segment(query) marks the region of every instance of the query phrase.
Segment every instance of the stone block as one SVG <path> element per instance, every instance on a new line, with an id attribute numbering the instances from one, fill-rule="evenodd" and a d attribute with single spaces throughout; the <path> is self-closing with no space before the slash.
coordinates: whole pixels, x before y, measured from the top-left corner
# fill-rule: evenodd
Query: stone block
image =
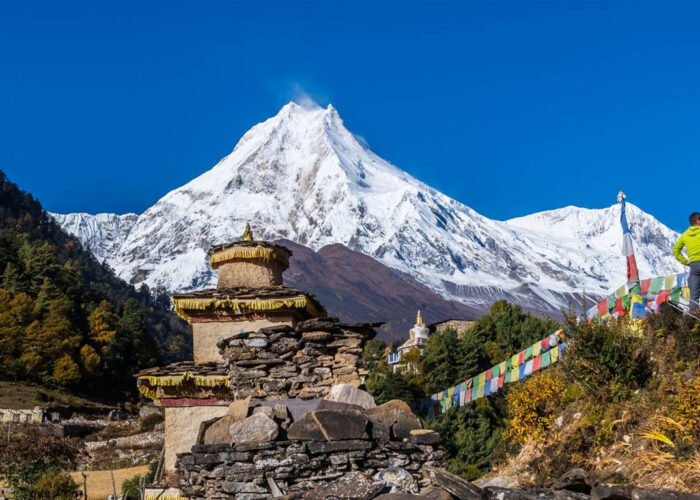
<path id="1" fill-rule="evenodd" d="M 311 413 L 312 418 L 317 422 L 322 433 L 327 441 L 354 439 L 364 439 L 368 437 L 367 431 L 368 421 L 367 417 L 362 413 L 358 411 L 345 411 L 317 410 Z"/>
<path id="2" fill-rule="evenodd" d="M 234 422 L 243 420 L 243 419 L 247 418 L 251 399 L 250 396 L 246 398 L 237 400 L 233 402 L 229 405 L 229 416 L 233 417 Z"/>
<path id="3" fill-rule="evenodd" d="M 290 425 L 287 430 L 287 438 L 291 440 L 316 441 L 322 441 L 326 439 L 322 432 L 318 423 L 312 416 L 311 413 L 306 413 L 304 416 Z"/>
<path id="4" fill-rule="evenodd" d="M 441 438 L 440 434 L 434 431 L 427 429 L 414 429 L 410 431 L 409 440 L 414 443 L 431 445 L 441 443 Z"/>
<path id="5" fill-rule="evenodd" d="M 384 487 L 384 483 L 371 480 L 364 475 L 358 472 L 354 472 L 343 476 L 323 487 L 308 491 L 302 496 L 306 500 L 324 500 L 328 498 L 352 500 L 370 500 L 378 495 Z"/>
<path id="6" fill-rule="evenodd" d="M 372 443 L 364 440 L 347 440 L 343 441 L 323 442 L 309 442 L 307 446 L 310 454 L 331 453 L 364 450 L 368 450 L 372 448 Z"/>
<path id="7" fill-rule="evenodd" d="M 482 500 L 483 496 L 482 490 L 472 483 L 441 469 L 430 467 L 424 467 L 425 472 L 434 484 L 441 487 L 460 500 Z"/>
<path id="8" fill-rule="evenodd" d="M 213 423 L 204 431 L 203 440 L 202 439 L 203 444 L 230 443 L 231 441 L 230 429 L 231 425 L 237 421 L 235 418 L 230 415 L 225 416 L 220 418 Z"/>
<path id="9" fill-rule="evenodd" d="M 689 493 L 682 493 L 664 489 L 654 490 L 636 488 L 631 491 L 632 500 L 700 500 L 700 495 Z"/>
<path id="10" fill-rule="evenodd" d="M 554 490 L 566 490 L 588 494 L 590 494 L 591 488 L 591 484 L 587 472 L 580 468 L 576 468 L 569 471 L 563 475 L 553 483 L 552 488 Z"/>
<path id="11" fill-rule="evenodd" d="M 391 492 L 394 493 L 401 492 L 399 493 L 418 494 L 419 492 L 418 484 L 410 473 L 406 470 L 400 467 L 388 467 L 374 475 L 373 479 L 384 483 L 391 488 Z"/>
<path id="12" fill-rule="evenodd" d="M 375 408 L 376 404 L 373 397 L 368 393 L 352 385 L 346 384 L 337 384 L 332 386 L 328 395 L 324 399 L 329 401 L 338 402 L 356 405 L 366 409 Z"/>
<path id="13" fill-rule="evenodd" d="M 279 427 L 272 419 L 263 413 L 258 413 L 231 425 L 230 432 L 232 438 L 232 442 L 238 445 L 245 444 L 263 443 L 275 440 L 279 433 Z"/>
<path id="14" fill-rule="evenodd" d="M 392 436 L 397 439 L 401 439 L 410 438 L 413 431 L 421 429 L 420 420 L 411 413 L 399 413 L 397 420 L 397 422 L 392 425 L 391 430 Z"/>
<path id="15" fill-rule="evenodd" d="M 590 494 L 592 500 L 631 500 L 632 496 L 632 487 L 624 485 L 614 485 L 600 484 L 593 487 Z"/>

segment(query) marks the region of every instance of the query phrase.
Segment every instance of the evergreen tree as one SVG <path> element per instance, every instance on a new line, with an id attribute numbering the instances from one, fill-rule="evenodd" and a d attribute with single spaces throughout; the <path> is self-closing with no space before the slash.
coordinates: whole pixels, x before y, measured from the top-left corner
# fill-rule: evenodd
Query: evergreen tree
<path id="1" fill-rule="evenodd" d="M 430 394 L 446 388 L 466 378 L 469 373 L 464 365 L 465 351 L 456 331 L 450 328 L 431 336 L 425 347 L 422 363 L 422 371 L 425 377 L 426 391 Z"/>
<path id="2" fill-rule="evenodd" d="M 112 306 L 107 300 L 103 300 L 93 311 L 88 317 L 89 330 L 91 340 L 95 345 L 99 346 L 102 351 L 106 350 L 107 346 L 115 340 L 117 324 L 120 318 L 112 311 Z"/>
<path id="3" fill-rule="evenodd" d="M 72 359 L 70 355 L 65 354 L 56 362 L 52 376 L 54 382 L 61 386 L 71 386 L 77 384 L 80 380 L 81 377 L 80 370 L 76 362 Z"/>

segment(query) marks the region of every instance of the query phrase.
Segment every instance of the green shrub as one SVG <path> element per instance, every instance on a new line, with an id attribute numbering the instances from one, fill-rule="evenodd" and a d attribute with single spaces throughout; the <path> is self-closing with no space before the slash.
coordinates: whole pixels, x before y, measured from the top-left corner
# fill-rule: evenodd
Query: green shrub
<path id="1" fill-rule="evenodd" d="M 584 390 L 604 400 L 619 399 L 626 399 L 636 390 L 644 386 L 652 375 L 652 369 L 648 343 L 645 336 L 639 332 L 625 319 L 596 323 L 578 323 L 575 317 L 569 317 L 566 324 L 568 345 L 562 371 L 566 379 L 578 385 Z"/>
<path id="2" fill-rule="evenodd" d="M 34 487 L 44 475 L 50 472 L 56 473 L 62 470 L 68 470 L 74 466 L 77 457 L 78 451 L 69 440 L 34 433 L 19 439 L 13 439 L 0 445 L 0 476 L 14 491 L 17 498 L 21 500 L 34 499 L 31 495 Z M 40 497 L 43 499 L 52 497 Z"/>
<path id="3" fill-rule="evenodd" d="M 72 500 L 75 498 L 74 493 L 80 488 L 68 473 L 53 470 L 46 473 L 33 485 L 29 489 L 27 498 L 33 500 L 44 500 L 48 499 L 57 500 Z"/>
<path id="4" fill-rule="evenodd" d="M 141 474 L 136 474 L 130 478 L 123 481 L 121 488 L 121 492 L 123 496 L 132 499 L 136 500 L 141 498 L 140 491 L 140 485 L 142 478 Z"/>

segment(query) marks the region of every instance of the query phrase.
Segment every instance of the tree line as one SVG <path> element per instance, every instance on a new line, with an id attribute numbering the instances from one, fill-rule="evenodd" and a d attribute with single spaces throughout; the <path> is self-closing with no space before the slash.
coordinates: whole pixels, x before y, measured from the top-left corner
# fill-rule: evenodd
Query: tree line
<path id="1" fill-rule="evenodd" d="M 64 232 L 31 195 L 22 191 L 0 171 L 0 364 L 0 377 L 7 380 L 36 382 L 45 385 L 65 388 L 104 399 L 118 400 L 136 394 L 132 375 L 139 369 L 190 357 L 191 343 L 186 325 L 172 313 L 168 296 L 162 293 L 153 293 L 144 286 L 138 290 L 116 277 L 107 265 L 99 262 L 73 237 Z"/>

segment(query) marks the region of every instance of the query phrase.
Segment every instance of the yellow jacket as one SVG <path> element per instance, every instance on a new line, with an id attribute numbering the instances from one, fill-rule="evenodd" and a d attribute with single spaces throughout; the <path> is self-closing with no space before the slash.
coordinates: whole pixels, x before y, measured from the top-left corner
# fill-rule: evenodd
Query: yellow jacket
<path id="1" fill-rule="evenodd" d="M 691 226 L 680 236 L 673 248 L 673 252 L 678 261 L 684 264 L 686 264 L 700 261 L 700 226 Z M 687 260 L 681 251 L 684 246 L 688 256 Z"/>

